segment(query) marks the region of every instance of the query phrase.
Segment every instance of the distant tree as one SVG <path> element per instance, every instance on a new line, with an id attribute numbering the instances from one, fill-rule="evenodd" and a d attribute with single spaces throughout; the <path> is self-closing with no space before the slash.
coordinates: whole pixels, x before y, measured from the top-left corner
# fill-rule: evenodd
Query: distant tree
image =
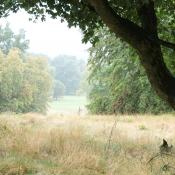
<path id="1" fill-rule="evenodd" d="M 83 72 L 85 68 L 85 62 L 81 60 L 79 60 L 72 56 L 63 55 L 56 57 L 53 61 L 52 59 L 51 64 L 54 68 L 55 73 L 54 71 L 56 81 L 61 81 L 65 86 L 65 94 L 68 95 L 75 95 L 77 90 L 78 90 L 82 76 L 83 76 Z"/>
<path id="2" fill-rule="evenodd" d="M 28 49 L 29 45 L 29 39 L 28 41 L 25 37 L 25 31 L 22 29 L 20 30 L 18 34 L 15 34 L 10 27 L 9 23 L 7 23 L 5 27 L 0 26 L 0 48 L 3 52 L 3 53 L 7 54 L 11 48 L 18 48 L 22 51 L 20 52 L 24 52 Z"/>
<path id="3" fill-rule="evenodd" d="M 56 100 L 57 100 L 63 96 L 64 96 L 65 89 L 65 85 L 61 82 L 62 81 L 56 80 L 54 86 L 53 98 Z"/>
<path id="4" fill-rule="evenodd" d="M 17 113 L 32 112 L 45 112 L 47 108 L 47 104 L 49 100 L 51 94 L 52 84 L 52 79 L 48 65 L 47 61 L 46 59 L 32 56 L 30 56 L 24 60 L 21 58 L 21 54 L 18 49 L 10 50 L 7 56 L 0 52 L 0 112 L 12 111 Z"/>
<path id="5" fill-rule="evenodd" d="M 83 72 L 82 78 L 81 78 L 79 87 L 77 91 L 76 92 L 77 95 L 85 95 L 86 96 L 90 93 L 91 87 L 88 81 L 88 77 L 90 73 L 89 72 L 87 69 L 87 66 Z"/>

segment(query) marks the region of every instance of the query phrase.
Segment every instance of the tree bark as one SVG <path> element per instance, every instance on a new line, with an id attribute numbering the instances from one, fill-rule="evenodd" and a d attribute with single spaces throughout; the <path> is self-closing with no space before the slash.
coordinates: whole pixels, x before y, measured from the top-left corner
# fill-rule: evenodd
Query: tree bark
<path id="1" fill-rule="evenodd" d="M 142 46 L 141 50 L 138 51 L 140 58 L 141 63 L 145 69 L 147 75 L 150 82 L 152 86 L 159 96 L 160 97 L 167 102 L 175 109 L 175 79 L 170 72 L 166 66 L 163 59 L 163 55 L 162 54 L 160 45 L 158 45 L 153 42 L 145 42 Z"/>
<path id="2" fill-rule="evenodd" d="M 127 19 L 125 19 L 118 15 L 110 6 L 107 0 L 87 0 L 90 5 L 95 9 L 96 13 L 100 16 L 102 20 L 109 28 L 109 29 L 115 33 L 117 37 L 119 37 L 128 43 L 134 48 L 135 48 L 139 55 L 141 63 L 145 69 L 147 75 L 150 82 L 152 86 L 160 97 L 164 100 L 169 103 L 169 105 L 175 110 L 175 79 L 170 72 L 167 67 L 164 61 L 161 49 L 161 43 L 168 47 L 174 48 L 175 44 L 163 41 L 158 38 L 157 29 L 157 20 L 154 8 L 154 3 L 152 0 L 148 0 L 149 4 L 143 4 L 141 0 L 138 0 L 139 5 L 137 11 L 138 9 L 138 15 L 140 18 L 141 23 L 141 27 Z"/>

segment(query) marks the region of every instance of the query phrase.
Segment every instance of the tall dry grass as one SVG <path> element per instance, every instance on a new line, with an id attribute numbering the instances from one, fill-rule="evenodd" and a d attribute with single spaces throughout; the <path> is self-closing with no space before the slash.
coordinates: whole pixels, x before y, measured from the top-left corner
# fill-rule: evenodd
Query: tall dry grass
<path id="1" fill-rule="evenodd" d="M 159 151 L 159 146 L 161 143 L 162 138 L 167 138 L 169 142 L 174 143 L 175 130 L 175 119 L 172 115 L 152 116 L 86 116 L 82 117 L 76 116 L 42 116 L 37 114 L 15 115 L 5 114 L 0 116 L 0 174 L 3 175 L 83 175 L 129 175 L 127 174 L 136 175 L 161 174 L 161 173 L 170 174 L 170 171 L 165 171 L 164 166 L 168 160 L 164 160 L 160 159 L 153 162 L 153 167 L 147 164 L 148 160 Z M 171 156 L 171 165 L 174 160 Z M 113 125 L 116 120 L 116 126 Z M 165 159 L 170 159 L 166 157 Z"/>

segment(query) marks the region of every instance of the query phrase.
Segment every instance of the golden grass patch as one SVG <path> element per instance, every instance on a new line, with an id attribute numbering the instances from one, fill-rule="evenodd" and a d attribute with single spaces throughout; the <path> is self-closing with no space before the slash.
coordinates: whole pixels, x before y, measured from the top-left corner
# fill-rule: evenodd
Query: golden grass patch
<path id="1" fill-rule="evenodd" d="M 55 115 L 49 116 L 44 116 L 36 114 L 16 115 L 11 115 L 5 114 L 0 116 L 0 174 L 7 175 L 71 175 L 126 175 L 130 174 L 135 175 L 140 175 L 155 174 L 156 172 L 167 174 L 171 171 L 165 171 L 164 165 L 160 160 L 156 160 L 153 164 L 154 168 L 147 164 L 148 160 L 159 151 L 159 146 L 164 138 L 168 139 L 168 142 L 174 144 L 175 128 L 175 119 L 172 115 L 152 116 L 82 116 L 59 116 Z M 171 162 L 175 161 L 171 156 Z M 116 126 L 114 126 L 114 122 L 116 122 Z"/>

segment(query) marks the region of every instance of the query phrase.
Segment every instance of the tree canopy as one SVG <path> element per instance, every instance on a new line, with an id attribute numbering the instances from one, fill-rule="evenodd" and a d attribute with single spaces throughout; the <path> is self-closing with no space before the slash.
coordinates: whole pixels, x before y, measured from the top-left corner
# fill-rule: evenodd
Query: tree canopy
<path id="1" fill-rule="evenodd" d="M 62 97 L 64 96 L 65 89 L 65 85 L 60 81 L 59 80 L 55 80 L 53 93 L 53 97 L 56 101 L 57 100 Z"/>
<path id="2" fill-rule="evenodd" d="M 11 11 L 16 12 L 20 9 L 25 9 L 28 13 L 33 14 L 36 19 L 40 17 L 44 21 L 47 13 L 53 18 L 61 17 L 62 21 L 66 20 L 69 26 L 79 26 L 84 34 L 84 42 L 90 41 L 94 43 L 98 40 L 98 36 L 92 37 L 95 33 L 95 30 L 105 25 L 118 37 L 130 44 L 136 51 L 150 81 L 152 86 L 160 97 L 166 101 L 175 109 L 175 79 L 171 72 L 167 67 L 164 61 L 164 59 L 162 46 L 173 49 L 175 48 L 175 44 L 168 38 L 173 38 L 174 33 L 173 31 L 174 27 L 175 13 L 173 8 L 175 4 L 174 0 L 164 1 L 166 0 L 121 0 L 116 1 L 114 0 L 67 0 L 63 1 L 59 0 L 34 0 L 30 1 L 18 0 L 9 1 L 3 0 L 0 6 L 0 16 L 7 16 Z"/>

